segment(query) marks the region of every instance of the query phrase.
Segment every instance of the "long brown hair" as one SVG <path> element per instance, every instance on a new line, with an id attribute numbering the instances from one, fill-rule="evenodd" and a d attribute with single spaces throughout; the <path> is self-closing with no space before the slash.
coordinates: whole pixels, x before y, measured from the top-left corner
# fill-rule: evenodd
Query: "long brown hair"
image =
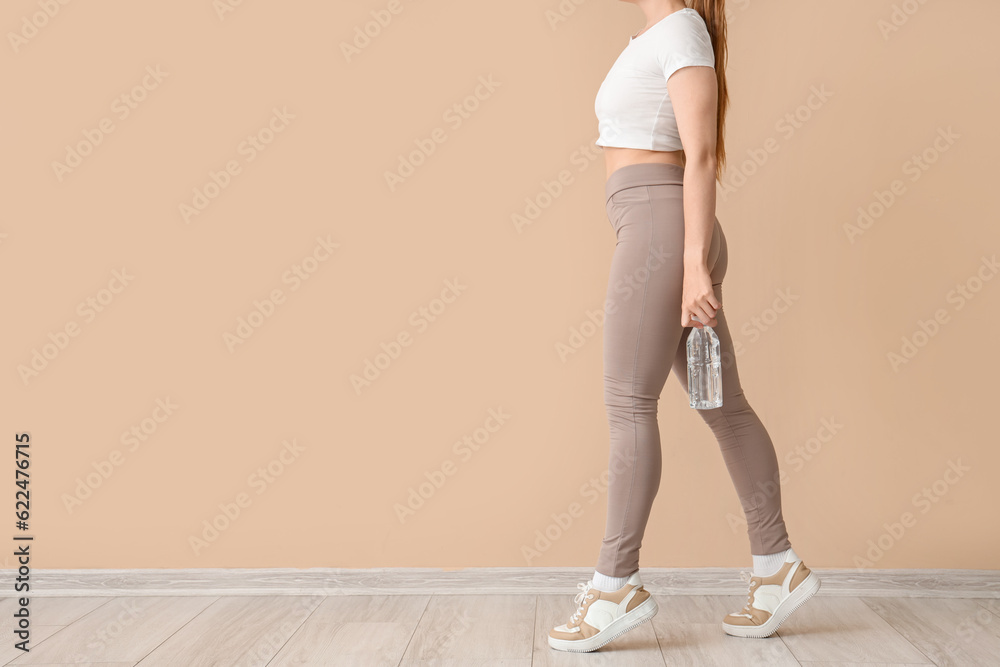
<path id="1" fill-rule="evenodd" d="M 729 99 L 725 72 L 727 60 L 727 27 L 725 13 L 725 0 L 692 0 L 692 7 L 701 15 L 705 22 L 712 41 L 715 57 L 715 68 L 718 85 L 716 167 L 716 178 L 721 181 L 721 175 L 726 159 L 724 135 L 726 115 L 729 104 Z"/>

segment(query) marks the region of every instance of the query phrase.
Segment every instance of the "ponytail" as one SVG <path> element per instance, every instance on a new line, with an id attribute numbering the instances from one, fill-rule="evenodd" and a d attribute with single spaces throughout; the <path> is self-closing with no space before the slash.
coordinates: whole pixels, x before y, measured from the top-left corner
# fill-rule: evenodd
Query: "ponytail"
<path id="1" fill-rule="evenodd" d="M 725 70 L 727 61 L 727 27 L 725 15 L 725 0 L 693 0 L 693 8 L 701 15 L 705 22 L 711 39 L 715 55 L 715 68 L 718 85 L 716 167 L 716 178 L 721 181 L 721 175 L 726 159 L 724 136 L 725 123 L 729 102 Z"/>

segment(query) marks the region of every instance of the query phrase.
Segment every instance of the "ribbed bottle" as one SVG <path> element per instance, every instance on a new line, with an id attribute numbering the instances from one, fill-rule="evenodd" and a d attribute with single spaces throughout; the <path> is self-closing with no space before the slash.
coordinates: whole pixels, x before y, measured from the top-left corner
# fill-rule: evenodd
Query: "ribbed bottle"
<path id="1" fill-rule="evenodd" d="M 686 342 L 687 357 L 688 386 L 690 402 L 690 407 L 701 410 L 719 408 L 723 405 L 720 342 L 712 327 L 705 326 L 701 328 L 693 327 Z M 700 321 L 697 316 L 691 318 Z"/>

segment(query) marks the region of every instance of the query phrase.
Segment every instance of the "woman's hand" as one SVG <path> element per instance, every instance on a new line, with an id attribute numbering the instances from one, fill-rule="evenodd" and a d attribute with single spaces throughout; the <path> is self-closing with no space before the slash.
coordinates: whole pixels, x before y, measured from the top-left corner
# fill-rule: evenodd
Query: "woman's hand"
<path id="1" fill-rule="evenodd" d="M 703 263 L 684 264 L 684 272 L 681 311 L 681 326 L 689 327 L 717 326 L 716 312 L 721 306 L 713 291 L 710 272 Z M 698 321 L 691 320 L 692 316 L 698 316 Z"/>

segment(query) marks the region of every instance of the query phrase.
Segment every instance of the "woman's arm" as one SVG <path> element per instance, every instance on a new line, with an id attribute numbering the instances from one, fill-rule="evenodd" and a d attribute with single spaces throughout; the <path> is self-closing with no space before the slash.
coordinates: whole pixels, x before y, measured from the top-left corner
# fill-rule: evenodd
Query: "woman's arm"
<path id="1" fill-rule="evenodd" d="M 683 191 L 683 203 L 685 232 L 684 255 L 684 281 L 681 318 L 681 326 L 717 326 L 716 311 L 721 305 L 714 293 L 707 261 L 715 224 L 716 194 L 716 145 L 718 84 L 714 68 L 703 66 L 688 66 L 677 70 L 669 79 L 667 83 L 685 156 Z M 698 316 L 699 322 L 692 321 L 691 315 Z"/>

